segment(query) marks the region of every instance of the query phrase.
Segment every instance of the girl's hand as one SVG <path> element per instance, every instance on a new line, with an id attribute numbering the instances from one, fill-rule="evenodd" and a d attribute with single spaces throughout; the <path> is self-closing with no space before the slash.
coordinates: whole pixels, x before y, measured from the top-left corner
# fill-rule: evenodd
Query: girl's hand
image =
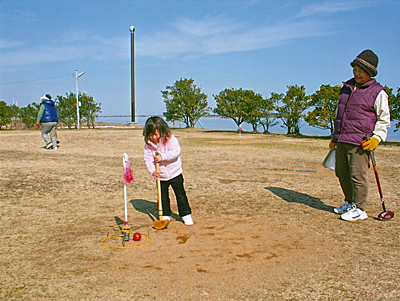
<path id="1" fill-rule="evenodd" d="M 154 158 L 154 159 L 156 163 L 161 162 L 162 159 L 161 154 L 157 154 L 159 155 L 155 155 Z"/>
<path id="2" fill-rule="evenodd" d="M 160 177 L 160 172 L 154 171 L 153 173 L 153 177 L 156 179 Z"/>

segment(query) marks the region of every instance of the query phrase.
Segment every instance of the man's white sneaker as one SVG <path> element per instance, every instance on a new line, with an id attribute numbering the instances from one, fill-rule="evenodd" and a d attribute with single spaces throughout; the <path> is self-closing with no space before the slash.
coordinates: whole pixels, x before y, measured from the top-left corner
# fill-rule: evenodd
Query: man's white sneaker
<path id="1" fill-rule="evenodd" d="M 348 210 L 352 208 L 352 204 L 346 201 L 345 202 L 345 203 L 339 207 L 334 208 L 334 212 L 338 214 L 342 214 L 347 212 Z"/>
<path id="2" fill-rule="evenodd" d="M 345 214 L 344 212 L 341 216 L 341 219 L 348 221 L 353 221 L 366 219 L 368 217 L 366 213 L 362 210 L 353 205 L 351 209 L 349 209 Z"/>
<path id="3" fill-rule="evenodd" d="M 194 224 L 193 220 L 191 216 L 191 214 L 184 216 L 181 218 L 185 225 L 190 226 Z"/>
<path id="4" fill-rule="evenodd" d="M 162 216 L 162 220 L 171 220 L 170 216 Z"/>

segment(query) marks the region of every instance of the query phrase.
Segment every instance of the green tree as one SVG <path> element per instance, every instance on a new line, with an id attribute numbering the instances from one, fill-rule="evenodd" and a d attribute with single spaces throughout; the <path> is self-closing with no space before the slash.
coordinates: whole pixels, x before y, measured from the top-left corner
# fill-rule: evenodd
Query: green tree
<path id="1" fill-rule="evenodd" d="M 244 90 L 244 122 L 251 124 L 253 131 L 253 132 L 257 132 L 257 125 L 259 124 L 262 117 L 263 116 L 261 108 L 262 104 L 264 100 L 261 94 L 255 93 L 254 91 L 250 90 Z"/>
<path id="2" fill-rule="evenodd" d="M 195 85 L 193 79 L 180 79 L 175 82 L 173 86 L 167 86 L 165 91 L 161 91 L 163 99 L 166 104 L 166 111 L 164 115 L 167 121 L 181 121 L 185 123 L 187 127 L 194 127 L 196 123 L 201 117 L 206 115 L 210 111 L 211 107 L 208 107 L 207 95 L 201 92 L 201 89 Z"/>
<path id="3" fill-rule="evenodd" d="M 11 121 L 12 113 L 11 109 L 7 104 L 5 101 L 1 101 L 0 99 L 0 129 L 2 129 L 2 127 L 8 125 Z"/>
<path id="4" fill-rule="evenodd" d="M 82 117 L 87 123 L 87 127 L 90 128 L 90 124 L 94 129 L 94 124 L 95 120 L 99 115 L 100 112 L 101 114 L 101 103 L 98 103 L 94 101 L 93 97 L 86 94 L 87 93 L 81 94 L 79 91 L 79 101 L 81 102 L 80 113 Z"/>
<path id="5" fill-rule="evenodd" d="M 396 95 L 393 94 L 393 89 L 385 87 L 389 95 L 389 103 L 391 118 L 392 121 L 397 121 L 395 124 L 395 128 L 397 128 L 393 131 L 398 131 L 400 127 L 400 89 L 398 86 Z"/>
<path id="6" fill-rule="evenodd" d="M 237 89 L 233 88 L 228 88 L 213 96 L 216 101 L 217 106 L 214 110 L 214 112 L 223 118 L 228 119 L 232 119 L 236 124 L 238 126 L 245 122 L 251 124 L 254 132 L 256 132 L 258 124 L 262 124 L 265 132 L 265 126 L 269 126 L 270 117 L 269 114 L 271 109 L 269 100 L 262 97 L 262 95 L 251 90 L 244 90 L 241 88 Z"/>
<path id="7" fill-rule="evenodd" d="M 63 96 L 58 95 L 56 99 L 57 109 L 59 120 L 59 121 L 65 123 L 69 129 L 70 129 L 75 122 L 75 128 L 77 128 L 77 124 L 76 103 L 76 94 L 75 94 L 71 92 L 68 94 L 67 92 L 65 97 Z"/>
<path id="8" fill-rule="evenodd" d="M 265 133 L 269 133 L 269 129 L 279 123 L 276 120 L 276 115 L 274 112 L 276 107 L 275 106 L 275 101 L 272 97 L 270 98 L 263 98 L 260 104 L 261 116 L 259 123 L 263 128 L 263 132 Z"/>
<path id="9" fill-rule="evenodd" d="M 341 86 L 337 85 L 335 86 L 325 85 L 321 85 L 320 89 L 311 95 L 311 99 L 309 105 L 315 107 L 312 111 L 307 113 L 305 120 L 311 126 L 323 129 L 329 129 L 331 134 L 333 133 L 334 129 L 334 122 L 336 115 L 336 110 Z"/>
<path id="10" fill-rule="evenodd" d="M 281 94 L 271 93 L 272 99 L 277 100 L 283 104 L 276 107 L 278 116 L 283 122 L 283 126 L 287 128 L 287 134 L 300 134 L 300 123 L 303 117 L 303 112 L 309 107 L 308 102 L 309 96 L 306 96 L 304 86 L 291 85 L 287 86 L 288 89 L 285 95 Z"/>
<path id="11" fill-rule="evenodd" d="M 19 119 L 19 114 L 20 108 L 15 104 L 14 104 L 10 106 L 11 112 L 11 128 L 14 129 L 16 128 L 16 125 Z"/>
<path id="12" fill-rule="evenodd" d="M 246 112 L 245 103 L 245 98 L 246 92 L 241 88 L 237 89 L 233 88 L 226 88 L 226 89 L 213 96 L 216 101 L 217 107 L 213 110 L 215 114 L 217 114 L 223 118 L 227 119 L 231 119 L 235 122 L 237 126 L 241 125 L 245 120 L 245 110 Z"/>
<path id="13" fill-rule="evenodd" d="M 22 107 L 19 112 L 19 116 L 21 121 L 25 124 L 28 129 L 34 128 L 39 110 L 40 106 L 41 105 L 34 102 L 32 104 L 28 104 L 26 107 Z"/>

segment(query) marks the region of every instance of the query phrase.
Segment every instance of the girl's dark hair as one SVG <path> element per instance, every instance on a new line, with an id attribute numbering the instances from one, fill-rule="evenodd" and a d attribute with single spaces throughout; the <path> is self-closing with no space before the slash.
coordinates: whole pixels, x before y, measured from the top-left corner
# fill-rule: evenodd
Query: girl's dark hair
<path id="1" fill-rule="evenodd" d="M 153 117 L 148 118 L 145 124 L 143 132 L 144 139 L 146 143 L 148 143 L 149 137 L 155 130 L 158 130 L 160 134 L 161 138 L 164 142 L 164 143 L 168 140 L 171 135 L 171 131 L 167 123 L 161 117 L 155 116 L 151 116 Z"/>

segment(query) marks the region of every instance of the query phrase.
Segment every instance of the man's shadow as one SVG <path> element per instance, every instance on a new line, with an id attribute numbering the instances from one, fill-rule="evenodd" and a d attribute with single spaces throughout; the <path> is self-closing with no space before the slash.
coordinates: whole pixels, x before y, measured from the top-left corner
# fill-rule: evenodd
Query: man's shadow
<path id="1" fill-rule="evenodd" d="M 158 207 L 157 202 L 151 202 L 146 200 L 140 199 L 133 199 L 135 200 L 130 200 L 130 203 L 137 211 L 147 215 L 154 221 L 159 218 L 158 217 Z M 180 216 L 172 212 L 171 214 L 171 218 L 172 218 L 179 221 L 181 220 Z"/>
<path id="2" fill-rule="evenodd" d="M 284 200 L 291 203 L 296 203 L 303 204 L 316 209 L 333 213 L 333 211 L 334 207 L 332 206 L 325 205 L 320 199 L 301 193 L 295 191 L 277 187 L 265 187 L 265 188 Z"/>

